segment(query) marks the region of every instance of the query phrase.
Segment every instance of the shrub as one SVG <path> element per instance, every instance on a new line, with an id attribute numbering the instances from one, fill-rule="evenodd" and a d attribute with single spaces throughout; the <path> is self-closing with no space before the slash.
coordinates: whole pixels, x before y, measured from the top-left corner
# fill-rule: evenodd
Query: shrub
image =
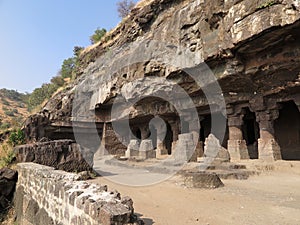
<path id="1" fill-rule="evenodd" d="M 268 1 L 267 1 L 264 3 L 258 6 L 257 9 L 263 9 L 271 6 L 277 3 L 275 2 L 277 1 L 270 0 Z"/>
<path id="2" fill-rule="evenodd" d="M 103 29 L 97 28 L 92 36 L 90 36 L 90 40 L 92 44 L 94 44 L 100 41 L 101 41 L 102 38 L 106 33 L 107 32 L 106 29 L 102 28 Z"/>
<path id="3" fill-rule="evenodd" d="M 14 117 L 15 115 L 13 110 L 9 110 L 8 109 L 4 110 L 4 112 L 7 116 Z"/>
<path id="4" fill-rule="evenodd" d="M 12 146 L 10 146 L 6 144 L 2 144 L 0 148 L 0 168 L 6 167 L 13 163 L 14 159 L 15 161 L 15 156 Z"/>
<path id="5" fill-rule="evenodd" d="M 2 101 L 3 105 L 4 105 L 8 106 L 9 104 L 9 103 L 6 99 L 2 99 Z"/>
<path id="6" fill-rule="evenodd" d="M 20 145 L 25 143 L 25 135 L 21 129 L 17 129 L 16 131 L 11 132 L 10 136 L 9 137 L 9 143 L 13 146 Z"/>
<path id="7" fill-rule="evenodd" d="M 4 122 L 5 123 L 1 123 L 0 128 L 0 130 L 5 130 L 9 128 L 10 128 L 11 124 L 10 126 L 10 123 Z"/>

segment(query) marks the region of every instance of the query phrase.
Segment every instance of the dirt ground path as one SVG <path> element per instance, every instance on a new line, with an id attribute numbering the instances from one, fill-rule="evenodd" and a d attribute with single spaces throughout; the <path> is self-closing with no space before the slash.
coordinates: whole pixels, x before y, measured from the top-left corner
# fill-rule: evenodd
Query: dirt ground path
<path id="1" fill-rule="evenodd" d="M 116 189 L 124 196 L 129 195 L 134 201 L 135 212 L 141 216 L 147 225 L 204 225 L 252 225 L 257 224 L 266 225 L 270 224 L 287 225 L 300 225 L 300 173 L 285 171 L 272 171 L 257 176 L 253 176 L 246 180 L 224 180 L 225 187 L 216 190 L 190 189 L 184 187 L 181 178 L 177 176 L 158 184 L 145 187 L 132 187 L 116 184 L 102 177 L 98 178 L 92 182 L 96 183 L 107 184 L 110 189 Z"/>

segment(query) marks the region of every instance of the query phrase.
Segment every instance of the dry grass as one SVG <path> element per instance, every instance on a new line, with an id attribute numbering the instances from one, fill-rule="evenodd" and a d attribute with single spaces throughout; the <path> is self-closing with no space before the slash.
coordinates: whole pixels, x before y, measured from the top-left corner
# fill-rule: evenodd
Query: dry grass
<path id="1" fill-rule="evenodd" d="M 13 147 L 9 144 L 6 142 L 5 142 L 0 145 L 0 168 L 6 167 L 10 166 L 15 156 L 13 151 Z"/>
<path id="2" fill-rule="evenodd" d="M 16 224 L 15 219 L 15 212 L 14 208 L 12 208 L 6 213 L 8 214 L 1 215 L 1 212 L 0 215 L 0 224 L 3 225 L 12 225 Z M 1 220 L 1 219 L 5 219 L 4 220 L 2 223 Z M 2 215 L 2 218 L 1 217 Z"/>
<path id="3" fill-rule="evenodd" d="M 26 106 L 22 107 L 20 107 L 21 102 L 16 102 L 2 96 L 1 95 L 0 102 L 0 118 L 2 123 L 9 123 L 13 126 L 17 125 L 15 124 L 18 117 L 26 118 L 29 114 L 29 113 Z M 10 111 L 14 109 L 18 109 L 16 110 L 19 112 L 15 113 L 15 116 L 7 116 L 4 110 L 5 108 Z M 3 103 L 6 102 L 6 104 Z"/>
<path id="4" fill-rule="evenodd" d="M 136 6 L 133 8 L 141 8 L 146 6 L 152 3 L 154 0 L 142 0 L 138 2 L 137 2 Z"/>

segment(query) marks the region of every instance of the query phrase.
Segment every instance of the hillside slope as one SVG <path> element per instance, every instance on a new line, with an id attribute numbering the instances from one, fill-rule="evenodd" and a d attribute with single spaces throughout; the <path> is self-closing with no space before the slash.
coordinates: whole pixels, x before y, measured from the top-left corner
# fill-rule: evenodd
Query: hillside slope
<path id="1" fill-rule="evenodd" d="M 27 109 L 27 106 L 25 101 L 26 95 L 13 90 L 1 89 L 0 90 L 0 133 L 10 128 L 16 127 L 21 125 L 26 117 L 30 114 L 29 113 Z"/>

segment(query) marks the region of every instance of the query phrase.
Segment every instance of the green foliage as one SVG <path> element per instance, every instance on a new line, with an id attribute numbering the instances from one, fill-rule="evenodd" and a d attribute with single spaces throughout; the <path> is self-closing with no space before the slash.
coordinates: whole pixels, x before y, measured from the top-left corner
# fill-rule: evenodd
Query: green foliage
<path id="1" fill-rule="evenodd" d="M 31 94 L 27 95 L 26 96 L 26 101 L 28 106 L 28 110 L 31 111 L 36 108 L 40 106 L 43 102 L 51 97 L 57 90 L 59 88 L 65 85 L 66 79 L 69 78 L 71 79 L 75 76 L 73 76 L 79 55 L 83 49 L 83 47 L 75 46 L 73 52 L 74 52 L 74 56 L 64 60 L 61 67 L 59 74 L 55 76 L 51 79 L 50 83 L 46 83 L 41 86 L 41 87 L 34 89 L 34 90 Z"/>
<path id="2" fill-rule="evenodd" d="M 25 135 L 21 129 L 17 129 L 17 130 L 10 133 L 9 138 L 9 143 L 13 146 L 20 145 L 25 143 Z"/>
<path id="3" fill-rule="evenodd" d="M 13 162 L 15 158 L 15 156 L 12 146 L 6 144 L 2 144 L 0 150 L 1 155 L 0 160 L 0 168 L 6 167 L 13 163 Z"/>
<path id="4" fill-rule="evenodd" d="M 118 2 L 117 3 L 117 8 L 118 14 L 120 18 L 124 18 L 129 15 L 132 9 L 135 5 L 136 3 L 134 1 L 130 0 L 122 0 Z"/>
<path id="5" fill-rule="evenodd" d="M 3 105 L 7 105 L 8 107 L 9 103 L 6 99 L 4 99 L 3 97 L 2 101 Z"/>
<path id="6" fill-rule="evenodd" d="M 18 110 L 16 109 L 9 109 L 5 107 L 2 107 L 3 110 L 6 115 L 10 117 L 14 117 L 17 112 L 18 114 Z"/>
<path id="7" fill-rule="evenodd" d="M 270 1 L 267 1 L 264 3 L 258 6 L 257 9 L 261 9 L 269 7 L 277 3 L 275 2 L 277 1 L 272 0 L 268 0 Z"/>
<path id="8" fill-rule="evenodd" d="M 61 71 L 60 71 L 62 79 L 63 78 L 72 78 L 72 75 L 75 67 L 76 61 L 76 57 L 72 57 L 64 60 L 62 65 L 61 67 Z"/>
<path id="9" fill-rule="evenodd" d="M 57 89 L 59 87 L 55 84 L 51 83 L 44 83 L 40 88 L 36 88 L 29 97 L 28 102 L 28 110 L 30 111 L 32 110 L 43 103 L 47 98 L 48 100 Z"/>
<path id="10" fill-rule="evenodd" d="M 0 89 L 1 95 L 2 95 L 7 98 L 14 101 L 23 101 L 25 96 L 27 95 L 18 92 L 14 90 L 10 90 L 3 88 L 5 89 Z"/>
<path id="11" fill-rule="evenodd" d="M 106 33 L 107 32 L 106 29 L 102 28 L 103 29 L 97 28 L 92 36 L 90 36 L 90 40 L 92 44 L 94 44 L 100 41 L 101 41 L 102 38 Z"/>
<path id="12" fill-rule="evenodd" d="M 4 123 L 0 123 L 0 130 L 6 130 L 10 128 L 11 126 L 11 124 L 6 122 Z"/>
<path id="13" fill-rule="evenodd" d="M 75 46 L 73 50 L 74 56 L 78 58 L 80 54 L 83 50 L 84 48 L 79 46 Z"/>

